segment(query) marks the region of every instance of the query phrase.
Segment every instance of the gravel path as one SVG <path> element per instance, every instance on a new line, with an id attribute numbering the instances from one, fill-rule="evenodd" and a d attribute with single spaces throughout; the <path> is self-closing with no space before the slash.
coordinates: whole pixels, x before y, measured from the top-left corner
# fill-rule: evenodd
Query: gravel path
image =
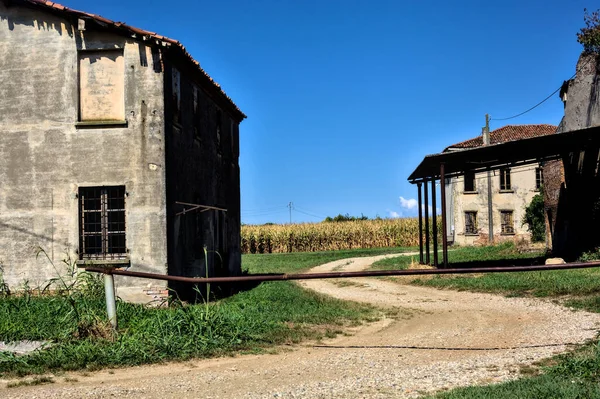
<path id="1" fill-rule="evenodd" d="M 414 398 L 426 393 L 461 386 L 499 382 L 517 378 L 521 367 L 570 349 L 570 345 L 582 343 L 596 336 L 600 322 L 600 315 L 572 310 L 538 299 L 506 298 L 494 295 L 449 291 L 403 285 L 386 279 L 359 278 L 348 280 L 305 280 L 300 283 L 304 287 L 339 298 L 364 302 L 392 309 L 396 316 L 352 329 L 348 334 L 317 344 L 313 343 L 283 348 L 275 354 L 243 356 L 123 369 L 85 374 L 71 373 L 56 378 L 55 384 L 7 389 L 0 383 L 0 398 L 99 398 L 112 397 L 135 398 L 332 398 Z M 311 272 L 338 270 L 363 270 L 376 260 L 393 255 L 384 256 L 341 260 L 314 268 Z"/>

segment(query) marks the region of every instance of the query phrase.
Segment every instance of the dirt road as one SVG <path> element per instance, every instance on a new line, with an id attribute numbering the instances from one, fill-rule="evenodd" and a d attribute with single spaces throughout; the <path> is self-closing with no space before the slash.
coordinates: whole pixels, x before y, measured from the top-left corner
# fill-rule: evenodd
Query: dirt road
<path id="1" fill-rule="evenodd" d="M 96 398 L 113 397 L 136 398 L 376 398 L 411 398 L 429 392 L 467 385 L 492 383 L 517 378 L 522 367 L 569 349 L 569 345 L 580 343 L 595 337 L 600 325 L 600 315 L 580 311 L 575 312 L 546 301 L 440 290 L 403 285 L 389 280 L 359 278 L 348 280 L 306 280 L 301 283 L 304 287 L 339 298 L 369 303 L 392 309 L 395 315 L 371 324 L 355 328 L 347 334 L 323 342 L 283 348 L 274 354 L 241 356 L 98 372 L 88 374 L 72 373 L 55 378 L 56 383 L 47 385 L 13 388 L 0 384 L 0 398 Z M 374 261 L 390 255 L 380 257 L 348 259 L 334 262 L 314 268 L 311 272 L 365 269 Z"/>

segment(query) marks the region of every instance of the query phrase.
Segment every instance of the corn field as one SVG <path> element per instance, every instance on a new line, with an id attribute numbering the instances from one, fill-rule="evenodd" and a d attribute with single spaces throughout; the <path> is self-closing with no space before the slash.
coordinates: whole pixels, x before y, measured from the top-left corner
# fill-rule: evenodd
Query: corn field
<path id="1" fill-rule="evenodd" d="M 331 222 L 279 225 L 246 225 L 241 227 L 241 244 L 242 253 L 263 253 L 306 252 L 364 248 L 418 246 L 418 218 L 402 218 L 398 219 L 367 220 L 340 222 Z"/>

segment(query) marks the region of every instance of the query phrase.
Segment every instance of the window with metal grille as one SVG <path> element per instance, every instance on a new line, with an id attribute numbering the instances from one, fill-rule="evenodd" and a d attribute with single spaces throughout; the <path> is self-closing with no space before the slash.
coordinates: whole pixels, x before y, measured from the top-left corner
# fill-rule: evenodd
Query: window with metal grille
<path id="1" fill-rule="evenodd" d="M 465 172 L 464 177 L 464 192 L 476 192 L 475 176 L 474 172 Z"/>
<path id="2" fill-rule="evenodd" d="M 514 211 L 503 210 L 505 211 L 501 211 L 501 233 L 504 234 L 514 234 L 513 212 Z"/>
<path id="3" fill-rule="evenodd" d="M 508 168 L 503 168 L 501 169 L 500 170 L 500 190 L 502 191 L 506 191 L 511 190 L 511 184 L 510 169 Z"/>
<path id="4" fill-rule="evenodd" d="M 543 175 L 542 168 L 536 168 L 535 171 L 536 182 L 535 185 L 536 190 L 540 190 L 543 184 Z"/>
<path id="5" fill-rule="evenodd" d="M 477 221 L 477 212 L 472 211 L 469 211 L 465 212 L 465 234 L 474 235 L 478 234 Z"/>
<path id="6" fill-rule="evenodd" d="M 113 187 L 80 187 L 79 192 L 80 220 L 80 259 L 124 259 L 126 255 L 125 212 L 125 186 L 115 186 Z"/>

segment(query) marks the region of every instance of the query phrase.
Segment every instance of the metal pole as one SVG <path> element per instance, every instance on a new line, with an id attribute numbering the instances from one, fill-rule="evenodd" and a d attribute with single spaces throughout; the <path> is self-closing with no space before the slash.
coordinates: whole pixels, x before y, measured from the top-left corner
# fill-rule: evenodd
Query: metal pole
<path id="1" fill-rule="evenodd" d="M 424 180 L 424 202 L 425 224 L 425 248 L 426 252 L 425 257 L 425 264 L 430 265 L 430 258 L 429 235 L 429 213 L 428 209 L 429 205 L 428 192 L 428 187 L 427 180 Z"/>
<path id="2" fill-rule="evenodd" d="M 440 163 L 440 174 L 441 194 L 441 198 L 442 230 L 443 256 L 443 268 L 448 268 L 448 252 L 447 231 L 446 216 L 447 218 L 446 209 L 446 196 L 445 173 L 445 167 L 444 163 Z"/>
<path id="3" fill-rule="evenodd" d="M 418 189 L 418 206 L 419 238 L 419 242 L 420 264 L 423 264 L 424 260 L 423 241 L 423 231 L 422 208 L 422 182 L 417 183 Z"/>
<path id="4" fill-rule="evenodd" d="M 116 302 L 115 295 L 114 276 L 111 274 L 104 274 L 104 283 L 105 291 L 106 307 L 109 321 L 115 331 L 117 329 L 117 325 Z"/>
<path id="5" fill-rule="evenodd" d="M 433 252 L 433 263 L 434 267 L 438 267 L 438 245 L 437 226 L 437 222 L 436 199 L 436 190 L 435 186 L 436 182 L 435 178 L 431 181 L 432 201 L 432 218 Z"/>
<path id="6" fill-rule="evenodd" d="M 552 265 L 485 267 L 437 269 L 380 270 L 374 271 L 344 272 L 313 273 L 252 275 L 232 277 L 219 277 L 199 278 L 163 275 L 151 273 L 129 271 L 96 267 L 85 267 L 86 271 L 113 275 L 121 275 L 141 278 L 183 282 L 196 284 L 215 283 L 233 283 L 245 281 L 274 281 L 320 279 L 341 278 L 386 276 L 418 275 L 462 274 L 485 273 L 524 272 L 550 270 L 563 270 L 589 268 L 600 268 L 600 262 L 571 263 Z"/>
<path id="7" fill-rule="evenodd" d="M 488 200 L 488 224 L 489 244 L 492 244 L 494 242 L 493 223 L 492 192 L 492 188 L 491 171 L 487 170 L 487 186 L 488 196 L 487 194 Z"/>

